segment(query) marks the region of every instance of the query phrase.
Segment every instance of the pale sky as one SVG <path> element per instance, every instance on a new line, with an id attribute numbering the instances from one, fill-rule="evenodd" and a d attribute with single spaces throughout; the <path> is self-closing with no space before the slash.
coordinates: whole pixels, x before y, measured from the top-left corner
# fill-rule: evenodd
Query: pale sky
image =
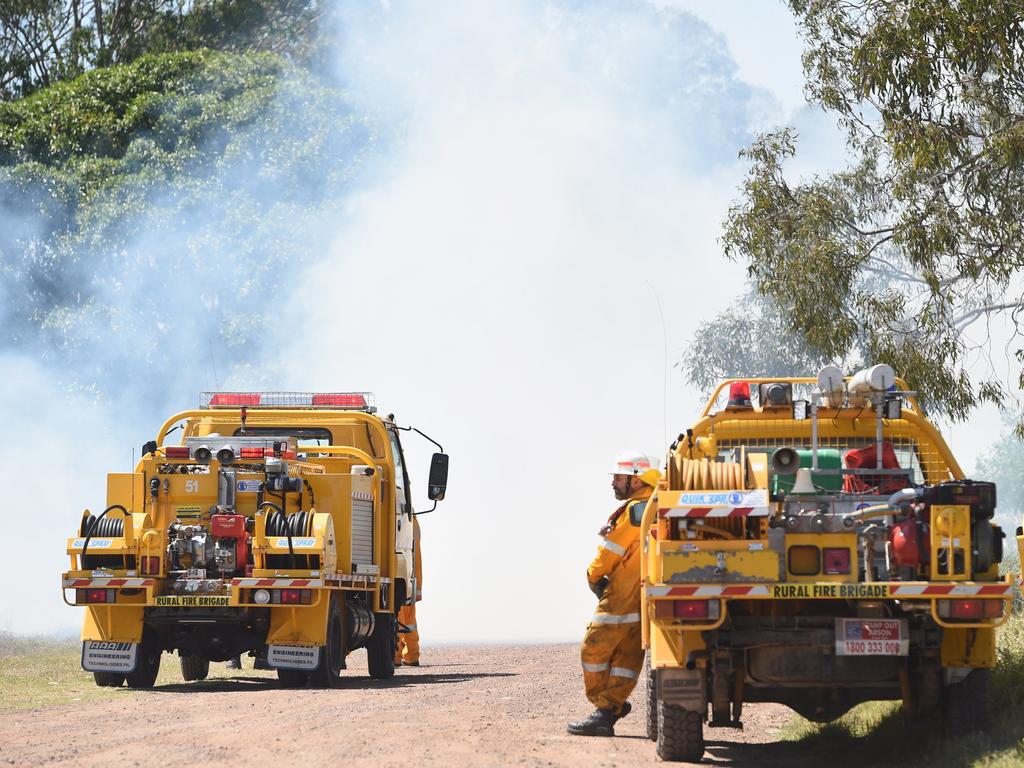
<path id="1" fill-rule="evenodd" d="M 608 463 L 625 447 L 663 455 L 668 440 L 695 420 L 700 403 L 673 366 L 695 329 L 743 291 L 743 269 L 721 257 L 719 226 L 744 172 L 735 155 L 754 133 L 788 121 L 805 127 L 807 155 L 823 168 L 840 161 L 842 144 L 820 112 L 803 106 L 799 43 L 788 11 L 777 2 L 664 2 L 660 17 L 647 7 L 607 2 L 570 4 L 572 11 L 529 0 L 482 3 L 458 0 L 444 4 L 389 3 L 382 12 L 356 2 L 348 13 L 337 62 L 353 98 L 401 132 L 402 140 L 374 179 L 350 197 L 329 251 L 283 278 L 273 303 L 279 336 L 252 350 L 252 368 L 222 374 L 234 387 L 312 390 L 374 390 L 380 409 L 428 432 L 452 454 L 448 499 L 422 521 L 426 592 L 418 620 L 427 650 L 432 642 L 577 640 L 594 608 L 583 574 L 598 545 L 597 530 L 616 505 L 609 490 Z M 21 440 L 0 444 L 4 466 L 20 466 L 12 534 L 27 545 L 9 549 L 0 573 L 20 581 L 0 606 L 0 631 L 76 632 L 81 615 L 60 603 L 57 576 L 65 565 L 64 544 L 84 507 L 103 508 L 104 471 L 127 470 L 132 454 L 168 414 L 154 412 L 151 424 L 119 424 L 115 406 L 99 406 L 85 393 L 69 396 L 55 383 L 47 362 L 31 351 L 0 358 L 17 375 L 0 378 L 0 402 L 63 404 L 29 420 L 9 405 L 8 422 L 26 424 Z M 998 423 L 985 416 L 964 428 L 956 450 L 966 466 L 995 436 Z M 410 475 L 422 509 L 429 446 L 409 437 Z M 63 466 L 35 460 L 53 451 L 60 444 Z M 176 398 L 182 410 L 196 404 L 195 391 Z M 175 370 L 152 372 L 173 383 Z"/>

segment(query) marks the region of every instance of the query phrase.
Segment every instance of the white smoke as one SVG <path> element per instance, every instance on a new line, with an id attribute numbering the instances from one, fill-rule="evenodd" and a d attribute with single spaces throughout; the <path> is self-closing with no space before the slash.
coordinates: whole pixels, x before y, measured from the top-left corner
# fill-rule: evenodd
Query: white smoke
<path id="1" fill-rule="evenodd" d="M 378 161 L 353 186 L 336 184 L 318 203 L 303 207 L 262 170 L 235 175 L 221 200 L 209 194 L 206 209 L 161 208 L 149 215 L 163 226 L 147 235 L 146 219 L 106 272 L 89 276 L 117 306 L 99 325 L 68 324 L 77 353 L 69 355 L 50 332 L 5 353 L 3 465 L 21 468 L 8 535 L 30 543 L 4 556 L 0 574 L 22 586 L 2 604 L 0 629 L 39 631 L 76 627 L 80 616 L 60 604 L 55 579 L 64 566 L 64 544 L 84 506 L 103 507 L 104 472 L 128 468 L 132 448 L 150 437 L 170 411 L 194 406 L 196 389 L 217 385 L 374 390 L 381 407 L 439 439 L 453 458 L 448 498 L 423 524 L 427 595 L 420 612 L 425 641 L 564 639 L 578 637 L 593 605 L 582 574 L 598 543 L 595 533 L 614 506 L 605 468 L 619 448 L 638 446 L 658 456 L 699 407 L 670 367 L 692 330 L 739 292 L 743 271 L 723 260 L 715 237 L 742 173 L 735 154 L 776 110 L 769 96 L 740 82 L 722 37 L 692 15 L 660 11 L 645 3 L 456 0 L 448 3 L 343 4 L 338 69 L 353 102 L 389 138 Z M 225 315 L 242 326 L 251 315 L 266 321 L 239 346 L 226 351 L 215 329 Z M 429 445 L 409 435 L 410 472 L 421 509 Z M 272 242 L 287 258 L 256 262 L 238 258 L 234 244 Z M 66 394 L 81 366 L 96 389 Z M 0 299 L 7 308 L 18 282 L 0 281 Z M 343 147 L 322 160 L 336 164 Z"/>
<path id="2" fill-rule="evenodd" d="M 596 531 L 616 505 L 608 488 L 607 466 L 618 449 L 637 445 L 657 455 L 698 408 L 671 370 L 667 422 L 663 418 L 665 343 L 655 292 L 664 308 L 670 360 L 696 325 L 736 293 L 743 274 L 722 260 L 715 236 L 740 174 L 735 151 L 748 142 L 751 115 L 764 112 L 765 98 L 736 80 L 721 38 L 692 16 L 657 12 L 647 5 L 458 2 L 433 5 L 393 4 L 378 16 L 349 16 L 340 67 L 356 101 L 406 124 L 404 150 L 373 192 L 352 200 L 351 225 L 340 231 L 331 252 L 302 278 L 291 312 L 329 308 L 303 339 L 304 366 L 288 383 L 328 388 L 371 387 L 383 408 L 433 434 L 453 457 L 448 499 L 423 524 L 426 593 L 418 622 L 427 640 L 570 639 L 579 635 L 594 604 L 583 575 L 597 544 Z M 415 456 L 413 482 L 421 499 L 428 446 L 407 437 Z"/>

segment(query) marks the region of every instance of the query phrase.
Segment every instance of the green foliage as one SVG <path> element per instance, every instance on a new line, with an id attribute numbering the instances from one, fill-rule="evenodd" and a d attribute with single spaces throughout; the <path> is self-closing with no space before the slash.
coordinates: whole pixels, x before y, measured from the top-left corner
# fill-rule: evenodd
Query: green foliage
<path id="1" fill-rule="evenodd" d="M 141 375 L 158 360 L 166 371 L 176 364 L 170 354 L 190 355 L 181 367 L 194 370 L 195 341 L 182 345 L 181 338 L 201 339 L 203 350 L 221 349 L 224 369 L 262 328 L 265 314 L 251 305 L 256 296 L 271 297 L 276 275 L 327 247 L 344 199 L 375 143 L 369 123 L 350 108 L 341 94 L 276 55 L 197 52 L 144 56 L 130 64 L 99 69 L 0 107 L 0 276 L 2 344 L 40 343 L 89 385 L 107 377 L 110 365 Z M 163 319 L 173 307 L 176 319 L 172 325 Z"/>
<path id="2" fill-rule="evenodd" d="M 774 376 L 814 375 L 829 360 L 808 345 L 801 335 L 793 329 L 790 319 L 772 302 L 753 293 L 741 298 L 710 321 L 701 324 L 687 347 L 679 365 L 688 382 L 696 387 L 705 395 L 710 395 L 715 386 L 724 379 L 736 377 L 766 378 Z"/>
<path id="3" fill-rule="evenodd" d="M 1003 403 L 1008 393 L 997 380 L 973 380 L 964 368 L 971 352 L 991 353 L 985 334 L 972 341 L 971 326 L 1004 312 L 1015 326 L 1021 300 L 1011 293 L 1024 264 L 1024 7 L 1018 2 L 971 0 L 951 5 L 944 0 L 791 0 L 807 44 L 804 60 L 810 97 L 837 115 L 847 132 L 852 164 L 844 171 L 793 182 L 785 175 L 785 162 L 795 153 L 795 137 L 789 129 L 766 134 L 743 154 L 752 163 L 739 200 L 730 208 L 723 239 L 728 256 L 744 261 L 756 289 L 783 307 L 809 345 L 833 360 L 861 351 L 870 362 L 888 362 L 939 411 L 962 419 L 981 401 Z"/>
<path id="4" fill-rule="evenodd" d="M 6 64 L 0 71 L 0 101 L 21 98 L 39 89 L 75 77 L 93 68 L 128 63 L 148 53 L 162 53 L 210 48 L 236 52 L 271 51 L 303 64 L 317 64 L 330 39 L 333 18 L 323 0 L 0 0 L 0 60 Z"/>

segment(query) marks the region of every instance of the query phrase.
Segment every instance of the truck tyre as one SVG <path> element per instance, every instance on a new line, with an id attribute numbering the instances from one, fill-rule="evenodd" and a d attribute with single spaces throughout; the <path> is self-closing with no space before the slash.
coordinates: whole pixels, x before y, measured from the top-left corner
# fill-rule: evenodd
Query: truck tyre
<path id="1" fill-rule="evenodd" d="M 689 710 L 659 701 L 657 705 L 657 753 L 660 758 L 667 761 L 700 762 L 705 750 L 703 732 L 703 713 Z"/>
<path id="2" fill-rule="evenodd" d="M 104 687 L 119 687 L 123 685 L 126 678 L 124 674 L 108 672 L 94 672 L 94 679 L 97 686 Z"/>
<path id="3" fill-rule="evenodd" d="M 991 669 L 974 669 L 960 682 L 945 687 L 943 694 L 943 729 L 946 736 L 952 738 L 958 738 L 989 730 L 991 724 L 990 701 L 989 692 Z"/>
<path id="4" fill-rule="evenodd" d="M 340 682 L 341 672 L 345 665 L 344 631 L 340 606 L 340 602 L 337 595 L 332 595 L 328 614 L 325 645 L 320 648 L 320 659 L 317 668 L 309 672 L 309 680 L 315 687 L 332 688 Z"/>
<path id="5" fill-rule="evenodd" d="M 179 656 L 181 672 L 184 681 L 188 682 L 205 680 L 209 673 L 209 660 L 193 654 Z"/>
<path id="6" fill-rule="evenodd" d="M 279 683 L 285 688 L 297 688 L 305 686 L 309 678 L 309 673 L 301 670 L 285 669 L 279 668 L 276 670 Z"/>
<path id="7" fill-rule="evenodd" d="M 375 626 L 366 646 L 367 650 L 368 666 L 370 676 L 375 679 L 389 679 L 393 677 L 395 672 L 394 656 L 397 645 L 397 632 L 395 616 L 389 613 L 376 613 L 375 618 Z"/>
<path id="8" fill-rule="evenodd" d="M 138 649 L 136 667 L 135 671 L 126 675 L 128 687 L 133 688 L 153 688 L 159 672 L 162 650 L 151 638 L 144 635 Z"/>
<path id="9" fill-rule="evenodd" d="M 645 717 L 646 733 L 648 738 L 653 741 L 657 741 L 658 729 L 657 700 L 657 686 L 656 671 L 651 667 L 649 655 L 648 653 L 647 665 L 646 696 L 646 708 Z"/>

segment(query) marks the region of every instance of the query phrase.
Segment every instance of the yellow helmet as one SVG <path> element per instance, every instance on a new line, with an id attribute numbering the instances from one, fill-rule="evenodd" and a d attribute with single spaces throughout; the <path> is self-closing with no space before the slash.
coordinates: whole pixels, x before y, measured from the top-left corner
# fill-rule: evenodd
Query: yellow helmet
<path id="1" fill-rule="evenodd" d="M 638 451 L 622 451 L 615 460 L 613 468 L 609 474 L 635 476 L 648 485 L 655 487 L 661 476 L 658 466 L 658 460 Z"/>

